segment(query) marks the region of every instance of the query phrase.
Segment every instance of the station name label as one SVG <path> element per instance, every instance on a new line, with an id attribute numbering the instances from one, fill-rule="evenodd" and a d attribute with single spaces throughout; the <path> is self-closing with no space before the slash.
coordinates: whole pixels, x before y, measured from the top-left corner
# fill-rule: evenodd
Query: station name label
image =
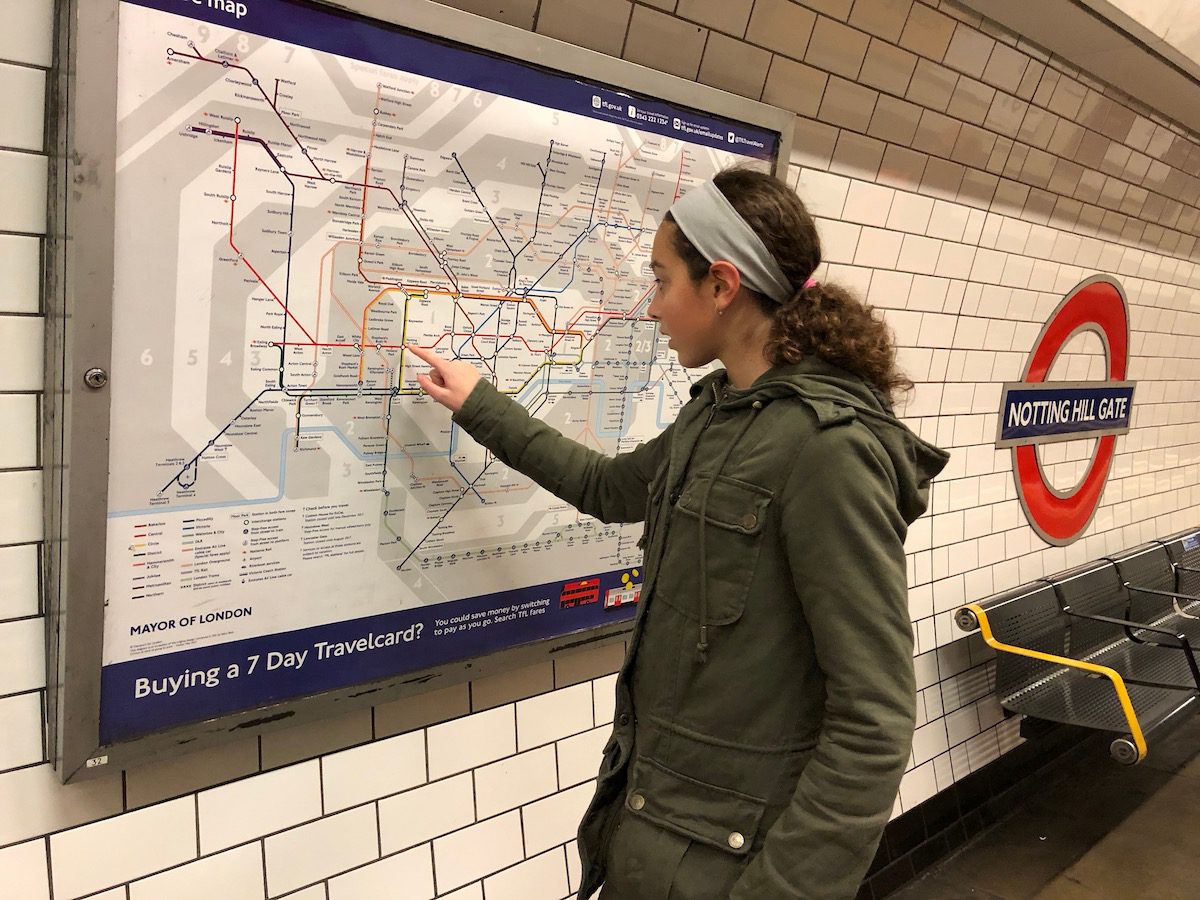
<path id="1" fill-rule="evenodd" d="M 1091 436 L 1123 434 L 1129 432 L 1134 382 L 1107 383 L 1102 385 L 1068 386 L 1058 383 L 1039 386 L 1019 382 L 1005 385 L 1001 407 L 1001 425 L 997 447 L 1075 439 Z"/>

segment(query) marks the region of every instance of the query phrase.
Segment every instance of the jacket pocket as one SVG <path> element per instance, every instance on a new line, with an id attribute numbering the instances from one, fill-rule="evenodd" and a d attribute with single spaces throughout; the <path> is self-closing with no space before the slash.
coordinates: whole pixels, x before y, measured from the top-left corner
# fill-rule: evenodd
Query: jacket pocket
<path id="1" fill-rule="evenodd" d="M 699 578 L 707 578 L 708 625 L 731 624 L 741 617 L 762 546 L 764 525 L 773 491 L 726 475 L 718 475 L 714 483 L 710 474 L 698 473 L 688 482 L 672 512 L 673 517 L 661 571 L 671 584 L 664 594 L 667 603 L 695 620 L 699 618 Z M 705 571 L 700 571 L 698 535 L 701 511 L 712 482 L 705 509 Z"/>
<path id="2" fill-rule="evenodd" d="M 690 778 L 649 759 L 641 758 L 634 763 L 626 803 L 628 814 L 653 823 L 662 828 L 739 857 L 747 857 L 752 851 L 766 807 L 764 800 Z"/>

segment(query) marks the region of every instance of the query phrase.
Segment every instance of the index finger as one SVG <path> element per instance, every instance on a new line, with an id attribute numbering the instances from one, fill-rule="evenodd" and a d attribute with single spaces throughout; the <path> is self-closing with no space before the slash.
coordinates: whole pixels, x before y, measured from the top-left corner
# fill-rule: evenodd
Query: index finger
<path id="1" fill-rule="evenodd" d="M 422 348 L 412 343 L 406 343 L 405 347 L 420 359 L 426 362 L 436 370 L 440 370 L 441 366 L 445 361 L 444 359 L 430 349 Z"/>

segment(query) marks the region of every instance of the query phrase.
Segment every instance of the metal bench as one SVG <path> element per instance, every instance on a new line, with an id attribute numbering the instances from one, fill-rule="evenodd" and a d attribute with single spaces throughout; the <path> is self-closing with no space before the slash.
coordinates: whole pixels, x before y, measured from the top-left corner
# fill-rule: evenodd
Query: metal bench
<path id="1" fill-rule="evenodd" d="M 1175 591 L 1164 591 L 1166 597 L 1148 593 L 1159 602 L 1157 621 L 1140 620 L 1130 613 L 1138 610 L 1132 592 L 1113 561 L 1103 559 L 962 607 L 956 614 L 957 625 L 968 632 L 978 627 L 985 642 L 997 650 L 997 690 L 1003 707 L 1013 713 L 1116 733 L 1109 750 L 1121 763 L 1135 764 L 1146 756 L 1148 739 L 1159 740 L 1200 708 L 1200 672 L 1190 638 L 1179 624 L 1181 617 L 1174 610 Z M 1186 624 L 1200 626 L 1200 620 L 1186 619 Z"/>
<path id="2" fill-rule="evenodd" d="M 1180 578 L 1190 574 L 1172 561 L 1166 543 L 1154 541 L 1137 547 L 1111 558 L 1129 595 L 1129 604 L 1125 617 L 1141 622 L 1160 624 L 1181 631 L 1192 641 L 1200 643 L 1200 598 L 1182 591 Z"/>
<path id="3" fill-rule="evenodd" d="M 1176 589 L 1182 593 L 1195 596 L 1200 594 L 1200 531 L 1191 529 L 1171 536 L 1161 541 L 1167 551 L 1176 575 Z"/>

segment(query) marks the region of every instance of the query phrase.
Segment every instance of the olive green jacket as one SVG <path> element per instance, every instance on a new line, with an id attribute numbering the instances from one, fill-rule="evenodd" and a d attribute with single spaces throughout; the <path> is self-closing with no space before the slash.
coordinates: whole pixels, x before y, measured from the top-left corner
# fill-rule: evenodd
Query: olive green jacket
<path id="1" fill-rule="evenodd" d="M 733 900 L 853 897 L 872 860 L 910 755 L 915 696 L 904 543 L 907 526 L 926 509 L 929 484 L 949 455 L 914 436 L 863 382 L 815 358 L 771 370 L 746 391 L 729 390 L 723 369 L 695 383 L 690 400 L 665 432 L 628 453 L 609 458 L 566 438 L 481 381 L 453 419 L 499 458 L 582 511 L 604 521 L 644 521 L 645 581 L 625 663 L 617 680 L 614 724 L 591 804 L 578 831 L 583 880 L 578 896 L 584 900 L 605 880 L 608 840 L 619 815 L 729 855 Z M 679 857 L 651 860 L 651 866 L 678 867 Z"/>

